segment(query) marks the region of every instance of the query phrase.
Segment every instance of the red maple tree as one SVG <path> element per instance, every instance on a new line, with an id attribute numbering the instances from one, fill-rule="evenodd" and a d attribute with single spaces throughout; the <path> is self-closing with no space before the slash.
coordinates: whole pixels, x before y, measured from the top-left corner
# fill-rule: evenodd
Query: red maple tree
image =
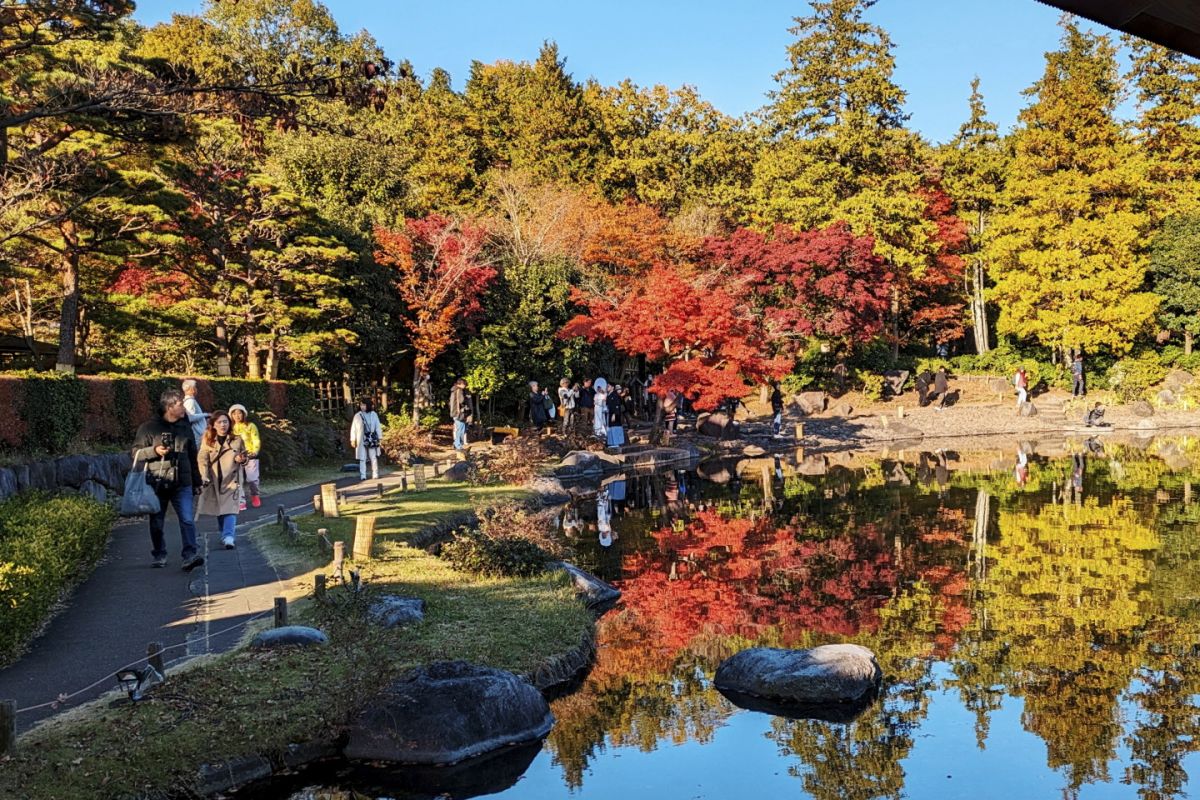
<path id="1" fill-rule="evenodd" d="M 497 273 L 483 258 L 483 245 L 487 232 L 481 227 L 435 213 L 424 218 L 406 221 L 404 228 L 395 231 L 378 226 L 375 230 L 376 248 L 374 256 L 379 264 L 395 268 L 395 287 L 409 310 L 402 320 L 410 335 L 415 352 L 414 395 L 423 373 L 429 373 L 434 360 L 453 343 L 481 310 L 481 297 Z M 414 421 L 419 410 L 414 402 Z"/>

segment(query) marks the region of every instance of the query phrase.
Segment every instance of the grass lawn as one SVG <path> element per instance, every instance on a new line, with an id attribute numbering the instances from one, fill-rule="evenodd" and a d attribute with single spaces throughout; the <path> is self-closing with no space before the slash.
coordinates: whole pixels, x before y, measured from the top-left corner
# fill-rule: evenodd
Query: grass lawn
<path id="1" fill-rule="evenodd" d="M 411 535 L 447 514 L 521 492 L 510 487 L 471 487 L 431 481 L 427 493 L 388 494 L 385 498 L 343 507 L 347 517 L 335 519 L 302 518 L 300 542 L 289 542 L 273 525 L 251 533 L 270 555 L 296 575 L 295 595 L 310 592 L 313 576 L 329 562 L 314 532 L 324 526 L 334 538 L 351 539 L 357 513 L 373 513 L 378 517 L 374 559 L 358 565 L 371 593 L 390 591 L 424 598 L 428 606 L 425 623 L 387 632 L 364 622 L 364 599 L 331 581 L 326 603 L 305 600 L 291 604 L 292 621 L 321 627 L 332 639 L 325 648 L 271 652 L 236 651 L 172 673 L 147 702 L 112 707 L 105 701 L 24 735 L 17 757 L 0 763 L 0 796 L 38 800 L 103 797 L 166 791 L 185 795 L 199 764 L 247 754 L 278 754 L 288 745 L 334 735 L 364 700 L 410 666 L 434 660 L 459 658 L 520 672 L 532 669 L 546 657 L 573 648 L 592 627 L 592 619 L 562 572 L 531 579 L 482 579 L 454 571 L 447 563 L 406 544 Z"/>

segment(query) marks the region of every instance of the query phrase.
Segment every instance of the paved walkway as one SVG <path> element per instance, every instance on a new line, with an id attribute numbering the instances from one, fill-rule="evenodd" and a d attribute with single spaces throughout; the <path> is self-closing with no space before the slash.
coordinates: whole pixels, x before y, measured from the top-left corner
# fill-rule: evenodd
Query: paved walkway
<path id="1" fill-rule="evenodd" d="M 206 564 L 186 574 L 179 567 L 180 533 L 173 509 L 167 513 L 166 539 L 172 560 L 166 569 L 151 568 L 148 526 L 144 519 L 123 521 L 114 528 L 105 556 L 92 574 L 70 599 L 68 608 L 56 617 L 20 661 L 0 671 L 0 698 L 17 700 L 19 731 L 24 731 L 40 720 L 93 699 L 115 688 L 115 671 L 146 656 L 147 644 L 152 641 L 163 643 L 167 665 L 197 655 L 228 650 L 238 642 L 248 619 L 273 610 L 273 601 L 287 576 L 278 574 L 245 530 L 274 517 L 280 504 L 289 509 L 310 507 L 319 486 L 311 486 L 264 498 L 263 506 L 240 514 L 238 549 L 226 552 L 221 545 L 214 517 L 200 517 L 197 536 Z M 375 492 L 376 480 L 360 484 L 356 474 L 335 477 L 338 487 L 361 487 L 362 493 Z M 59 706 L 20 711 L 54 701 L 59 695 L 71 694 L 100 681 Z M 399 481 L 399 474 L 381 479 L 386 486 Z"/>

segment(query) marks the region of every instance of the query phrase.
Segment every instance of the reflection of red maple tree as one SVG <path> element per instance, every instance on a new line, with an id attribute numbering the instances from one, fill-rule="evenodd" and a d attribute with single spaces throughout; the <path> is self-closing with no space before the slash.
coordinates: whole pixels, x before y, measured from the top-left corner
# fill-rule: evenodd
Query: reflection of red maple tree
<path id="1" fill-rule="evenodd" d="M 875 631 L 879 625 L 879 610 L 910 582 L 921 580 L 938 596 L 939 634 L 934 646 L 940 649 L 952 643 L 971 617 L 964 600 L 966 580 L 959 568 L 925 563 L 905 549 L 899 562 L 893 542 L 871 523 L 837 537 L 807 538 L 798 526 L 769 520 L 729 519 L 714 511 L 701 511 L 683 531 L 659 530 L 653 534 L 658 550 L 627 554 L 622 573 L 633 576 L 620 582 L 625 610 L 639 618 L 639 629 L 653 631 L 644 640 L 676 653 L 699 635 L 735 635 L 757 640 L 769 631 L 777 631 L 782 642 L 788 644 L 811 632 L 846 637 Z M 932 528 L 916 539 L 963 541 Z"/>

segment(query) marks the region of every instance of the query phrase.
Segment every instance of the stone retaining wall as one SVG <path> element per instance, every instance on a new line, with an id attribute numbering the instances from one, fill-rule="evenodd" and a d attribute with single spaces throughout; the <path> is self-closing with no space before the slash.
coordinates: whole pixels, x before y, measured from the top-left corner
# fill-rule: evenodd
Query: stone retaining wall
<path id="1" fill-rule="evenodd" d="M 132 457 L 127 451 L 100 455 L 73 455 L 9 467 L 0 468 L 0 501 L 26 491 L 49 491 L 70 490 L 89 495 L 102 502 L 106 500 L 109 492 L 119 495 L 123 492 L 125 478 L 132 464 Z"/>

